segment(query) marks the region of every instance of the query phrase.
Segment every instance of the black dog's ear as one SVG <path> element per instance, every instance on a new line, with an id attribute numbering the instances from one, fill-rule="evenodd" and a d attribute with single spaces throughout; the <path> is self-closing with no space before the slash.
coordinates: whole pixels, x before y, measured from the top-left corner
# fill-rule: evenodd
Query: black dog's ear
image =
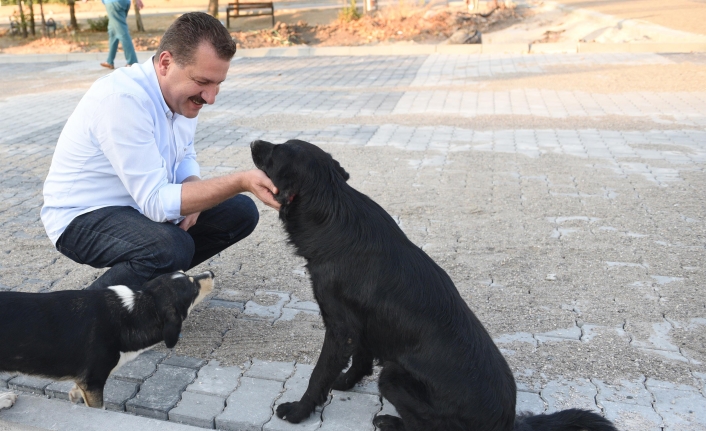
<path id="1" fill-rule="evenodd" d="M 333 160 L 336 171 L 342 176 L 345 181 L 347 181 L 350 177 L 350 176 L 341 166 L 339 162 L 334 159 Z"/>
<path id="2" fill-rule="evenodd" d="M 177 343 L 182 325 L 182 319 L 173 307 L 169 307 L 163 315 L 163 336 L 166 347 L 172 349 Z"/>

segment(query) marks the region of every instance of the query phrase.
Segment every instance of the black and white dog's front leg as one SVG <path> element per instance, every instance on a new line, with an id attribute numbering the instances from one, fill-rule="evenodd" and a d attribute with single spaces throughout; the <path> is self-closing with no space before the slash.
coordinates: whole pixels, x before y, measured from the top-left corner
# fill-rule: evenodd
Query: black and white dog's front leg
<path id="1" fill-rule="evenodd" d="M 7 408 L 9 408 L 13 406 L 17 399 L 17 395 L 11 392 L 7 392 L 5 393 L 0 393 L 0 410 Z"/>
<path id="2" fill-rule="evenodd" d="M 358 342 L 357 336 L 348 333 L 327 328 L 321 353 L 312 374 L 306 391 L 299 402 L 284 403 L 278 406 L 276 413 L 279 418 L 284 419 L 292 423 L 298 423 L 309 417 L 316 407 L 323 404 L 326 400 L 333 384 L 347 364 L 350 357 L 357 348 Z"/>

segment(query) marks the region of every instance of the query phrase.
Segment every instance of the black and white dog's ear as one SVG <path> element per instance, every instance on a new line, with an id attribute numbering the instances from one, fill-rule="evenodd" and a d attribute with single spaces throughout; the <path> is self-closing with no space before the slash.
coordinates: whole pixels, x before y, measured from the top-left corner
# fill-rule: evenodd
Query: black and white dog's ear
<path id="1" fill-rule="evenodd" d="M 182 320 L 174 307 L 169 307 L 163 315 L 163 336 L 166 347 L 171 349 L 177 344 L 182 325 Z"/>
<path id="2" fill-rule="evenodd" d="M 336 170 L 343 178 L 346 182 L 350 177 L 350 175 L 345 171 L 343 167 L 341 167 L 340 163 L 334 159 L 333 158 L 334 165 Z"/>

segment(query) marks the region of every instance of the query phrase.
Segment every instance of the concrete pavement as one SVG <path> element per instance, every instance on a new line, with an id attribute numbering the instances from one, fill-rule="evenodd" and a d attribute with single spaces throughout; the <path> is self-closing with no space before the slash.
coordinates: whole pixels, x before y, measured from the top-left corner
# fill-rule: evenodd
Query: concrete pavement
<path id="1" fill-rule="evenodd" d="M 705 280 L 705 253 L 706 57 L 702 54 L 614 54 L 446 54 L 362 57 L 242 58 L 234 61 L 217 101 L 202 112 L 195 142 L 205 177 L 252 167 L 248 146 L 254 138 L 281 142 L 290 138 L 306 139 L 329 150 L 351 175 L 350 183 L 382 204 L 411 239 L 447 270 L 463 297 L 492 334 L 513 368 L 520 387 L 518 409 L 546 413 L 573 406 L 593 409 L 616 421 L 622 430 L 705 430 L 706 422 L 704 325 L 706 306 L 701 289 Z M 352 393 L 334 393 L 326 406 L 305 424 L 294 428 L 272 416 L 274 405 L 300 396 L 322 343 L 323 328 L 302 261 L 288 247 L 275 212 L 261 205 L 261 223 L 250 237 L 200 267 L 216 272 L 218 291 L 185 321 L 183 337 L 172 352 L 160 347 L 126 366 L 111 379 L 109 408 L 127 413 L 98 412 L 117 430 L 126 421 L 155 421 L 166 428 L 170 422 L 224 429 L 372 429 L 372 415 L 391 408 L 369 378 Z M 0 168 L 3 199 L 0 203 L 0 290 L 43 292 L 84 287 L 103 271 L 78 265 L 54 251 L 39 221 L 42 185 L 59 132 L 86 88 L 103 73 L 94 61 L 0 64 L 0 84 L 8 92 L 0 100 Z M 61 400 L 65 389 L 52 381 L 2 374 L 0 383 L 22 393 L 16 409 L 0 411 L 0 421 L 51 429 L 79 429 L 95 419 L 93 412 Z"/>

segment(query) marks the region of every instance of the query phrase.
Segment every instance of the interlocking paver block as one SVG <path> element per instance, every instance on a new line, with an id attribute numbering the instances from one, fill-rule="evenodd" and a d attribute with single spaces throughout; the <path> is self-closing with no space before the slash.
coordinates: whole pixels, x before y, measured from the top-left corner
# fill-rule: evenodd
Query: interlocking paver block
<path id="1" fill-rule="evenodd" d="M 536 414 L 544 413 L 545 409 L 545 405 L 539 394 L 531 392 L 518 391 L 516 401 L 516 410 L 518 413 L 529 412 Z"/>
<path id="2" fill-rule="evenodd" d="M 57 381 L 52 383 L 45 388 L 45 394 L 52 398 L 56 398 L 60 399 L 69 400 L 69 391 L 74 387 L 75 383 L 72 381 Z"/>
<path id="3" fill-rule="evenodd" d="M 183 392 L 181 400 L 177 406 L 169 412 L 169 420 L 175 422 L 206 428 L 214 428 L 215 421 L 215 417 L 223 411 L 225 404 L 225 398 L 209 395 L 200 394 L 189 392 Z"/>
<path id="4" fill-rule="evenodd" d="M 277 399 L 273 410 L 276 411 L 277 406 L 283 403 L 299 401 L 306 390 L 308 386 L 309 379 L 313 370 L 313 366 L 304 364 L 297 364 L 295 374 L 285 382 L 284 391 L 281 397 Z M 279 431 L 302 430 L 314 430 L 319 428 L 321 424 L 321 408 L 317 408 L 317 410 L 307 419 L 298 424 L 293 424 L 279 418 L 274 414 L 272 418 L 263 428 L 264 431 Z"/>
<path id="5" fill-rule="evenodd" d="M 133 382 L 120 380 L 109 378 L 104 388 L 104 405 L 107 410 L 120 411 L 124 411 L 126 402 L 134 397 L 137 393 L 139 389 L 139 384 Z"/>
<path id="6" fill-rule="evenodd" d="M 8 386 L 8 381 L 17 376 L 17 373 L 0 372 L 0 388 L 7 388 Z"/>
<path id="7" fill-rule="evenodd" d="M 283 382 L 294 373 L 294 362 L 286 362 L 264 361 L 256 359 L 253 359 L 251 367 L 244 373 L 244 376 L 248 377 L 274 380 Z"/>
<path id="8" fill-rule="evenodd" d="M 646 383 L 647 387 L 654 396 L 655 401 L 654 408 L 659 415 L 664 419 L 664 425 L 668 430 L 672 431 L 692 429 L 702 429 L 706 428 L 706 398 L 695 388 L 684 385 L 679 385 L 669 382 L 658 381 L 653 379 L 648 379 Z"/>
<path id="9" fill-rule="evenodd" d="M 155 372 L 159 363 L 166 357 L 167 353 L 163 352 L 148 351 L 143 353 L 132 361 L 124 365 L 112 374 L 112 377 L 117 379 L 141 383 Z"/>
<path id="10" fill-rule="evenodd" d="M 283 384 L 278 381 L 242 377 L 240 385 L 236 391 L 227 398 L 225 410 L 215 420 L 216 428 L 231 431 L 260 431 L 265 423 L 269 421 L 273 414 L 272 407 L 275 399 L 279 396 L 283 389 Z"/>
<path id="11" fill-rule="evenodd" d="M 400 416 L 393 404 L 390 401 L 383 397 L 382 400 L 382 410 L 376 415 L 388 415 L 395 416 L 399 417 Z"/>
<path id="12" fill-rule="evenodd" d="M 351 392 L 355 392 L 372 395 L 378 395 L 380 394 L 378 385 L 378 381 L 369 381 L 367 382 L 358 382 L 354 387 L 350 389 Z"/>
<path id="13" fill-rule="evenodd" d="M 329 405 L 326 406 L 323 412 L 323 424 L 320 431 L 373 431 L 374 427 L 372 421 L 375 415 L 380 411 L 382 406 L 379 397 L 371 395 L 349 392 L 332 391 L 332 399 Z"/>
<path id="14" fill-rule="evenodd" d="M 599 379 L 592 379 L 592 381 L 598 389 L 598 393 L 596 398 L 599 404 L 606 402 L 620 403 L 623 404 L 648 406 L 652 406 L 652 394 L 646 388 L 641 380 L 632 381 L 626 380 L 621 380 L 620 383 L 607 383 Z"/>
<path id="15" fill-rule="evenodd" d="M 554 380 L 549 382 L 541 392 L 541 396 L 547 403 L 547 413 L 551 413 L 571 408 L 580 408 L 600 412 L 600 410 L 596 405 L 594 400 L 597 392 L 596 388 L 590 381 L 584 380 L 574 380 L 570 381 L 564 380 Z"/>
<path id="16" fill-rule="evenodd" d="M 213 360 L 199 370 L 198 376 L 194 382 L 188 386 L 186 390 L 190 392 L 212 395 L 224 398 L 228 397 L 238 386 L 239 379 L 243 372 L 241 368 L 235 366 L 227 367 L 221 367 L 218 361 Z"/>
<path id="17" fill-rule="evenodd" d="M 648 406 L 636 404 L 627 404 L 604 401 L 601 404 L 605 412 L 605 417 L 613 422 L 617 429 L 621 430 L 650 431 L 662 431 L 663 420 L 657 413 L 652 406 Z"/>
<path id="18" fill-rule="evenodd" d="M 184 390 L 196 377 L 196 372 L 190 369 L 165 365 L 159 365 L 156 373 L 142 384 L 138 393 L 135 397 L 126 403 L 126 407 L 127 411 L 143 416 L 166 420 L 168 419 L 168 413 L 177 403 L 180 399 L 181 394 Z"/>
<path id="19" fill-rule="evenodd" d="M 190 368 L 196 370 L 198 370 L 208 362 L 202 359 L 185 356 L 172 356 L 163 360 L 162 364 L 166 365 L 170 365 L 185 368 Z"/>
<path id="20" fill-rule="evenodd" d="M 8 387 L 19 391 L 32 393 L 41 395 L 45 395 L 45 388 L 51 384 L 53 380 L 45 378 L 25 375 L 20 375 L 8 381 Z"/>

